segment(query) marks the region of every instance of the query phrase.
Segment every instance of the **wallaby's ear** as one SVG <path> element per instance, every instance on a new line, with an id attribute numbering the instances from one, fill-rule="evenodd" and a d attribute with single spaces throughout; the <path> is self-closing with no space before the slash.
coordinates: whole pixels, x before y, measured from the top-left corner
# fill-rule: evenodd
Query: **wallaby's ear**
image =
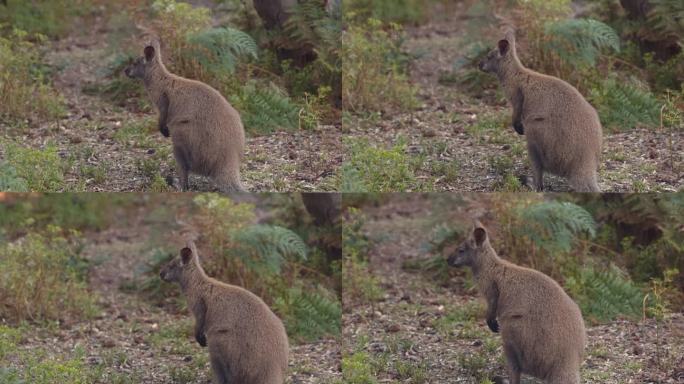
<path id="1" fill-rule="evenodd" d="M 154 58 L 155 54 L 155 49 L 153 46 L 149 45 L 144 48 L 144 54 L 146 61 L 150 61 Z"/>
<path id="2" fill-rule="evenodd" d="M 181 250 L 181 259 L 182 265 L 186 265 L 187 264 L 191 261 L 192 257 L 192 252 L 190 248 L 189 248 L 186 247 Z"/>
<path id="3" fill-rule="evenodd" d="M 487 233 L 485 228 L 478 222 L 477 221 L 475 227 L 473 231 L 473 236 L 475 240 L 477 246 L 481 246 L 485 241 L 487 238 Z"/>
<path id="4" fill-rule="evenodd" d="M 503 56 L 509 51 L 510 45 L 508 40 L 504 39 L 503 39 L 498 42 L 498 47 L 500 55 Z"/>

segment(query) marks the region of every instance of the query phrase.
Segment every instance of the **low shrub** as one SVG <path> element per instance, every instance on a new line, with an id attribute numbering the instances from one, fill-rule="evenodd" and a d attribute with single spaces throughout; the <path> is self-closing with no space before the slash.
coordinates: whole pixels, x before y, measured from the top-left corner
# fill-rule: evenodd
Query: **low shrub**
<path id="1" fill-rule="evenodd" d="M 36 321 L 76 318 L 89 318 L 95 314 L 96 309 L 93 294 L 87 291 L 85 269 L 78 255 L 75 239 L 69 240 L 62 235 L 60 227 L 48 227 L 46 234 L 35 232 L 1 247 L 0 252 L 4 257 L 0 259 L 0 295 L 2 302 L 0 306 L 0 316 L 14 322 L 25 320 Z"/>
<path id="2" fill-rule="evenodd" d="M 402 41 L 402 35 L 401 28 L 394 24 L 387 27 L 376 19 L 370 19 L 365 23 L 351 24 L 343 37 L 343 55 L 346 59 L 343 64 L 343 109 L 358 113 L 372 111 L 381 111 L 389 109 L 411 109 L 417 106 L 416 91 L 415 87 L 410 84 L 404 69 L 406 59 L 400 48 Z"/>
<path id="3" fill-rule="evenodd" d="M 49 80 L 49 71 L 43 62 L 40 44 L 45 41 L 45 37 L 41 35 L 30 36 L 22 30 L 15 29 L 5 37 L 0 35 L 0 119 L 14 121 L 30 118 L 45 120 L 57 118 L 65 113 L 64 100 L 52 87 Z"/>

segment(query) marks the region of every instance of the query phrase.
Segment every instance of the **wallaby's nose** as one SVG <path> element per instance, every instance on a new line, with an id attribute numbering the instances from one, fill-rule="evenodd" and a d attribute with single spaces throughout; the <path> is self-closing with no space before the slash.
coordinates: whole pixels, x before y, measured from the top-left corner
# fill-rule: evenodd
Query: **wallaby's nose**
<path id="1" fill-rule="evenodd" d="M 124 72 L 126 75 L 126 76 L 130 77 L 130 68 L 125 68 Z"/>

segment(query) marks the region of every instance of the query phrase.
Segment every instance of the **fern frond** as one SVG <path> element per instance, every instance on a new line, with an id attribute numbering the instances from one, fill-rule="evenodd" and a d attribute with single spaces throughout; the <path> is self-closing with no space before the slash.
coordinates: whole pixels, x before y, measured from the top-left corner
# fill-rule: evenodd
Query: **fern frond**
<path id="1" fill-rule="evenodd" d="M 275 311 L 283 318 L 288 335 L 293 338 L 308 341 L 317 339 L 325 335 L 339 335 L 341 331 L 341 306 L 339 301 L 322 291 L 305 291 L 299 287 L 286 289 L 283 295 L 275 300 L 274 307 Z"/>
<path id="2" fill-rule="evenodd" d="M 629 129 L 633 128 L 639 124 L 657 125 L 660 108 L 660 104 L 654 95 L 646 89 L 645 90 L 629 82 L 619 81 L 614 77 L 610 77 L 602 82 L 599 87 L 592 89 L 590 93 L 590 98 L 592 102 L 596 107 L 602 123 L 608 127 L 622 129 Z"/>
<path id="3" fill-rule="evenodd" d="M 518 234 L 530 238 L 536 245 L 552 254 L 559 251 L 566 252 L 570 251 L 574 241 L 577 237 L 585 233 L 592 237 L 596 235 L 596 222 L 590 213 L 580 206 L 569 202 L 550 201 L 536 204 L 524 209 L 519 213 L 523 223 L 521 227 L 517 229 Z"/>
<path id="4" fill-rule="evenodd" d="M 614 29 L 606 24 L 593 19 L 567 19 L 547 24 L 545 28 L 546 32 L 550 39 L 547 44 L 547 48 L 558 53 L 561 58 L 570 63 L 577 63 L 585 65 L 594 65 L 601 52 L 607 50 L 620 52 L 620 39 Z"/>
<path id="5" fill-rule="evenodd" d="M 188 37 L 188 42 L 191 46 L 192 53 L 196 56 L 199 63 L 212 71 L 217 72 L 226 71 L 230 73 L 234 72 L 237 65 L 241 60 L 258 59 L 258 47 L 256 41 L 248 34 L 242 31 L 228 27 L 224 28 L 212 28 L 193 34 Z"/>
<path id="6" fill-rule="evenodd" d="M 283 264 L 287 260 L 304 260 L 307 258 L 308 248 L 299 235 L 289 229 L 277 226 L 267 225 L 254 225 L 241 230 L 234 235 L 233 239 L 238 245 L 237 256 L 241 258 L 245 265 L 249 268 L 256 271 L 263 270 L 272 273 L 280 273 Z"/>
<path id="7" fill-rule="evenodd" d="M 299 115 L 300 107 L 293 103 L 289 97 L 281 90 L 272 84 L 261 84 L 251 81 L 241 88 L 241 93 L 231 96 L 231 101 L 240 112 L 245 129 L 254 132 L 262 134 L 267 134 L 279 129 L 292 129 L 297 127 L 299 122 Z"/>
<path id="8" fill-rule="evenodd" d="M 608 270 L 599 270 L 590 266 L 582 269 L 573 276 L 567 279 L 565 284 L 571 295 L 578 303 L 585 318 L 593 322 L 604 322 L 611 321 L 621 315 L 631 317 L 636 317 L 640 314 L 643 292 L 641 288 L 633 283 L 626 274 L 613 265 Z"/>

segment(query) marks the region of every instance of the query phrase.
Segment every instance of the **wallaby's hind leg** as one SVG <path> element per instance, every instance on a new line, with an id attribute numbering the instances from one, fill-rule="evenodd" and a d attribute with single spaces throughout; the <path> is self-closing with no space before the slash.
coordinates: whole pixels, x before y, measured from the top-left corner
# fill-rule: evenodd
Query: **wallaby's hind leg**
<path id="1" fill-rule="evenodd" d="M 574 372 L 572 373 L 562 374 L 558 374 L 548 379 L 547 383 L 560 384 L 580 384 L 580 377 L 579 372 Z"/>
<path id="2" fill-rule="evenodd" d="M 574 175 L 569 178 L 569 183 L 572 188 L 574 192 L 601 192 L 597 182 L 597 176 L 595 171 L 583 174 Z"/>
<path id="3" fill-rule="evenodd" d="M 218 174 L 213 178 L 217 184 L 219 189 L 222 193 L 239 192 L 245 192 L 245 190 L 241 183 L 240 178 L 239 170 L 224 169 Z"/>
<path id="4" fill-rule="evenodd" d="M 215 357 L 211 357 L 211 361 L 210 361 L 212 369 L 214 380 L 214 384 L 231 384 L 229 378 L 229 373 L 228 369 L 223 362 L 219 359 Z"/>
<path id="5" fill-rule="evenodd" d="M 188 191 L 189 187 L 188 177 L 189 177 L 190 164 L 190 160 L 185 152 L 182 148 L 174 146 L 173 151 L 175 157 L 178 169 L 180 185 L 180 191 Z"/>
<path id="6" fill-rule="evenodd" d="M 544 188 L 543 179 L 543 165 L 541 155 L 536 147 L 528 143 L 528 152 L 533 174 L 534 189 L 538 192 L 542 192 Z"/>
<path id="7" fill-rule="evenodd" d="M 509 377 L 509 384 L 520 384 L 521 368 L 520 362 L 518 354 L 516 350 L 512 345 L 504 343 L 504 351 L 506 359 L 507 365 L 507 370 Z"/>

